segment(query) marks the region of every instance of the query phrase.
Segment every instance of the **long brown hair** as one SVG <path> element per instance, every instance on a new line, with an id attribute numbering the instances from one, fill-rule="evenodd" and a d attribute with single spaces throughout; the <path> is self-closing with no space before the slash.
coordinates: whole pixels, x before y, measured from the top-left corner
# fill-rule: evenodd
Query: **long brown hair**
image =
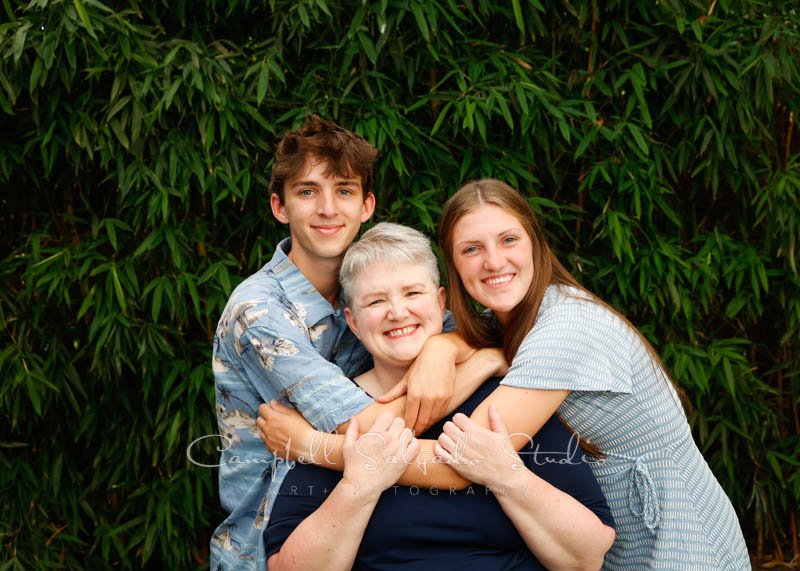
<path id="1" fill-rule="evenodd" d="M 550 249 L 537 218 L 525 199 L 514 189 L 502 181 L 491 179 L 484 179 L 465 184 L 445 204 L 439 228 L 441 243 L 447 270 L 451 310 L 461 333 L 467 343 L 479 347 L 495 345 L 498 340 L 495 332 L 470 301 L 470 297 L 456 270 L 453 255 L 453 230 L 457 222 L 465 215 L 486 204 L 498 206 L 517 218 L 532 242 L 534 275 L 531 286 L 523 300 L 511 311 L 507 325 L 503 329 L 501 338 L 506 359 L 511 362 L 524 338 L 534 325 L 546 288 L 552 284 L 569 285 L 586 291 L 563 266 Z"/>
<path id="2" fill-rule="evenodd" d="M 656 351 L 642 334 L 620 313 L 582 286 L 577 281 L 558 260 L 550 248 L 535 214 L 529 204 L 520 193 L 504 182 L 492 179 L 484 179 L 464 184 L 445 204 L 439 228 L 440 240 L 448 275 L 450 306 L 460 332 L 467 342 L 476 347 L 496 346 L 501 340 L 507 361 L 511 363 L 525 337 L 535 324 L 545 291 L 550 284 L 568 285 L 584 292 L 591 301 L 605 307 L 616 315 L 638 335 L 653 360 L 654 364 L 673 385 L 683 404 L 687 405 L 684 394 L 672 381 Z M 525 296 L 511 312 L 507 323 L 500 333 L 500 338 L 471 302 L 470 297 L 455 267 L 453 247 L 453 234 L 456 223 L 465 215 L 486 204 L 497 206 L 517 218 L 532 241 L 534 274 L 531 286 Z"/>

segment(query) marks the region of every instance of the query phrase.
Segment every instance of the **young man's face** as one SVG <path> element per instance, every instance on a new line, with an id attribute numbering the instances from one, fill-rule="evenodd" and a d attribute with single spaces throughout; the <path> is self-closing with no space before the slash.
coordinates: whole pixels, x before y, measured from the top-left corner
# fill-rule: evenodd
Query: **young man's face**
<path id="1" fill-rule="evenodd" d="M 375 203 L 374 195 L 370 192 L 365 198 L 360 177 L 352 178 L 323 175 L 327 167 L 327 162 L 308 156 L 302 174 L 285 181 L 283 204 L 275 193 L 270 196 L 273 215 L 282 223 L 289 224 L 292 241 L 291 259 L 302 272 L 307 265 L 333 260 L 339 262 L 359 231 L 361 224 L 369 219 L 374 211 Z"/>

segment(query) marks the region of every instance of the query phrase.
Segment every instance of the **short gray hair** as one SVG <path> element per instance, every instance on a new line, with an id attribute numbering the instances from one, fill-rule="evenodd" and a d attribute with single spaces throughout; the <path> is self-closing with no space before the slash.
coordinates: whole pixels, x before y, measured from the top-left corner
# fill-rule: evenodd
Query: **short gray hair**
<path id="1" fill-rule="evenodd" d="M 362 269 L 370 265 L 378 263 L 403 264 L 418 264 L 424 267 L 434 285 L 438 288 L 440 283 L 440 276 L 437 257 L 433 252 L 430 241 L 425 235 L 413 228 L 395 223 L 381 222 L 365 232 L 359 241 L 352 244 L 345 254 L 339 276 L 346 303 L 350 307 L 357 278 Z"/>

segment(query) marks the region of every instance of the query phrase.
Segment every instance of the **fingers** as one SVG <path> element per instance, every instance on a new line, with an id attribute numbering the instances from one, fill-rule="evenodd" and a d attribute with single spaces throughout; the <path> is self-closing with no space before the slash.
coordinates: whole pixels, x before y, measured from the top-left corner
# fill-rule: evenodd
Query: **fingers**
<path id="1" fill-rule="evenodd" d="M 367 432 L 384 432 L 388 430 L 396 418 L 392 413 L 388 411 L 384 411 L 379 415 L 368 430 Z"/>
<path id="2" fill-rule="evenodd" d="M 412 427 L 416 428 L 419 412 L 420 402 L 418 399 L 414 399 L 411 395 L 409 395 L 407 401 L 404 418 L 405 426 Z"/>
<path id="3" fill-rule="evenodd" d="M 410 461 L 418 455 L 420 451 L 420 444 L 418 440 L 414 435 L 412 430 L 404 427 L 403 430 L 408 432 L 403 432 L 403 441 L 405 444 L 406 453 L 402 456 L 408 461 Z"/>
<path id="4" fill-rule="evenodd" d="M 272 399 L 269 404 L 270 408 L 278 412 L 289 412 L 295 409 L 289 407 L 274 399 Z"/>
<path id="5" fill-rule="evenodd" d="M 399 433 L 406 428 L 402 419 L 398 417 L 394 417 L 391 426 L 390 424 L 389 432 Z"/>
<path id="6" fill-rule="evenodd" d="M 421 399 L 416 421 L 413 425 L 408 425 L 413 427 L 416 433 L 421 434 L 429 427 L 432 425 L 432 413 L 431 402 L 427 400 L 422 400 Z"/>
<path id="7" fill-rule="evenodd" d="M 452 423 L 456 425 L 460 429 L 464 431 L 468 431 L 472 429 L 478 425 L 463 413 L 458 413 L 452 417 Z"/>
<path id="8" fill-rule="evenodd" d="M 378 403 L 387 403 L 392 401 L 406 394 L 407 390 L 407 382 L 404 380 L 398 383 L 391 389 L 383 395 L 376 399 Z"/>
<path id="9" fill-rule="evenodd" d="M 412 441 L 416 441 L 413 431 L 409 428 L 405 427 L 403 419 L 396 417 L 386 410 L 378 417 L 369 430 L 362 435 L 374 434 L 385 435 L 387 440 L 395 440 L 404 444 L 404 446 L 408 446 Z M 350 426 L 348 426 L 348 431 L 350 430 Z M 355 418 L 354 416 L 350 424 Z"/>
<path id="10" fill-rule="evenodd" d="M 439 457 L 443 462 L 449 464 L 453 463 L 453 458 L 449 451 L 442 447 L 438 441 L 434 444 L 434 448 L 433 448 L 435 456 Z"/>
<path id="11" fill-rule="evenodd" d="M 436 443 L 439 446 L 451 456 L 454 454 L 456 446 L 456 441 L 446 433 L 442 432 L 439 436 Z"/>
<path id="12" fill-rule="evenodd" d="M 349 443 L 354 443 L 359 436 L 359 426 L 357 416 L 352 416 L 348 425 L 345 434 L 345 441 Z"/>
<path id="13" fill-rule="evenodd" d="M 439 420 L 446 416 L 449 412 L 448 408 L 449 408 L 450 398 L 443 398 L 434 402 L 431 410 L 431 414 L 428 425 L 425 429 L 429 428 Z"/>

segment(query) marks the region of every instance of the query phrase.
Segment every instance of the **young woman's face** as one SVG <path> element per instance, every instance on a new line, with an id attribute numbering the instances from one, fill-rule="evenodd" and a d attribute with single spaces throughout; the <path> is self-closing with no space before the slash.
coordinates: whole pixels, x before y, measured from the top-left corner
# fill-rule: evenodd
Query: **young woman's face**
<path id="1" fill-rule="evenodd" d="M 444 288 L 438 287 L 433 283 L 425 268 L 417 264 L 407 264 L 395 265 L 381 263 L 367 266 L 358 273 L 350 306 L 344 310 L 348 323 L 377 363 L 385 363 L 393 366 L 408 365 L 418 356 L 426 340 L 432 335 L 441 333 L 445 302 Z"/>
<path id="2" fill-rule="evenodd" d="M 482 305 L 494 311 L 501 323 L 506 323 L 510 313 L 524 298 L 532 284 L 533 274 L 532 242 L 519 220 L 513 215 L 498 206 L 486 204 L 464 216 L 456 222 L 453 232 L 453 258 L 456 269 L 468 293 Z"/>

